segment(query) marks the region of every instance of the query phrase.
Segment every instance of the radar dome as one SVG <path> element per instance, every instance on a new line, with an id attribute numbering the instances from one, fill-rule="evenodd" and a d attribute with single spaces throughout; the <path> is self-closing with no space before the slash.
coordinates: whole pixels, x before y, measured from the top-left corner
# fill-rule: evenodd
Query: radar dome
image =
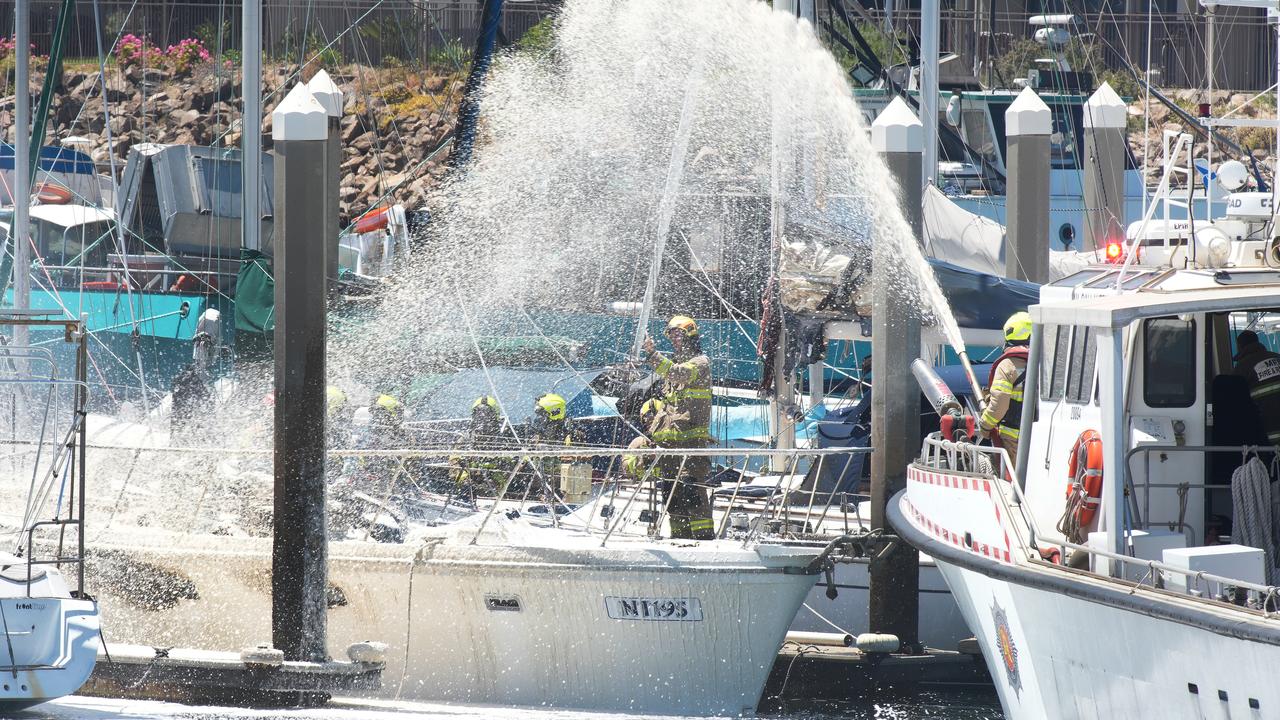
<path id="1" fill-rule="evenodd" d="M 1247 184 L 1249 175 L 1248 170 L 1244 164 L 1234 159 L 1220 164 L 1216 173 L 1219 184 L 1229 192 L 1234 192 L 1242 188 Z"/>

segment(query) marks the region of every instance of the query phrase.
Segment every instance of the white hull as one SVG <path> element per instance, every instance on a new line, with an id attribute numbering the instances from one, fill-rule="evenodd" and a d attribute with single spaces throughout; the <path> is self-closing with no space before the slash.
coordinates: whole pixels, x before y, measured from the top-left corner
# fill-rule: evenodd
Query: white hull
<path id="1" fill-rule="evenodd" d="M 8 597 L 0 599 L 7 642 L 0 642 L 0 712 L 13 711 L 72 694 L 87 680 L 95 664 L 99 641 L 99 621 L 96 602 L 67 598 Z"/>
<path id="2" fill-rule="evenodd" d="M 731 714 L 753 712 L 790 621 L 816 577 L 782 572 L 784 567 L 804 567 L 818 552 L 812 548 L 744 548 L 737 542 L 690 544 L 623 540 L 601 549 L 597 537 L 585 543 L 564 543 L 545 529 L 551 544 L 514 547 L 459 542 L 394 545 L 343 542 L 331 544 L 330 582 L 346 603 L 329 610 L 330 652 L 339 658 L 350 643 L 375 639 L 389 644 L 383 694 L 406 699 L 556 707 L 648 713 Z M 95 582 L 111 624 L 110 641 L 235 651 L 270 639 L 269 541 L 262 539 L 132 533 L 94 542 L 94 552 L 109 551 L 153 581 L 150 589 L 135 583 Z M 641 600 L 679 600 L 677 608 L 644 609 Z M 179 589 L 177 602 L 155 603 L 163 587 Z M 680 615 L 662 620 L 629 617 L 647 613 Z"/>
<path id="3" fill-rule="evenodd" d="M 1280 661 L 1280 624 L 1234 607 L 1064 569 L 1022 561 L 1000 536 L 1010 530 L 992 492 L 999 480 L 969 479 L 968 483 L 920 483 L 909 477 L 908 490 L 890 502 L 891 522 L 908 541 L 934 557 L 964 617 L 981 646 L 1007 718 L 1045 720 L 1085 718 L 1256 718 L 1280 716 L 1280 687 L 1274 682 L 1274 669 Z"/>

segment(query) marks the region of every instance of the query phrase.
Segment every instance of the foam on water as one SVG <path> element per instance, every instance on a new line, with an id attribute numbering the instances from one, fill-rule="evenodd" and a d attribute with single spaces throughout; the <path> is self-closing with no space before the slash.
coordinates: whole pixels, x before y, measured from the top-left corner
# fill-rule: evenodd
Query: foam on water
<path id="1" fill-rule="evenodd" d="M 725 223 L 723 206 L 705 200 L 728 193 L 755 199 L 767 219 L 771 195 L 778 198 L 788 235 L 801 232 L 864 260 L 875 243 L 886 249 L 882 276 L 894 284 L 895 296 L 918 305 L 957 344 L 960 333 L 898 207 L 895 183 L 871 145 L 844 75 L 807 25 L 756 0 L 625 0 L 618 2 L 568 0 L 557 18 L 554 47 L 545 54 L 507 54 L 495 63 L 482 100 L 482 129 L 473 164 L 435 194 L 426 252 L 419 252 L 371 324 L 335 338 L 330 371 L 358 384 L 406 382 L 460 335 L 484 332 L 485 317 L 520 317 L 523 307 L 600 311 L 608 301 L 641 299 L 657 234 L 671 222 L 673 194 L 677 227 L 722 227 L 724 266 L 745 273 L 773 264 L 766 223 Z M 680 308 L 682 283 L 667 281 L 658 289 L 663 307 Z"/>

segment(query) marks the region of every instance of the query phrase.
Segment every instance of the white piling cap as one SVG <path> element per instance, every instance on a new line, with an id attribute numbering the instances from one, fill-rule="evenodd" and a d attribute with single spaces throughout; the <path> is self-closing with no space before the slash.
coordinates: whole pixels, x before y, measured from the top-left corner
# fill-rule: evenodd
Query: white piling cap
<path id="1" fill-rule="evenodd" d="M 328 116 L 325 109 L 304 84 L 297 84 L 287 95 L 272 113 L 272 135 L 274 140 L 292 141 L 325 140 L 328 135 Z"/>
<path id="2" fill-rule="evenodd" d="M 1127 121 L 1127 107 L 1121 98 L 1105 80 L 1101 85 L 1086 102 L 1083 109 L 1083 128 L 1111 129 L 1122 129 L 1126 127 Z"/>
<path id="3" fill-rule="evenodd" d="M 330 117 L 338 117 L 342 116 L 343 100 L 343 93 L 325 70 L 321 68 L 306 85 L 318 102 L 323 106 Z"/>
<path id="4" fill-rule="evenodd" d="M 878 152 L 909 152 L 920 153 L 923 149 L 923 127 L 921 122 L 902 97 L 898 95 L 876 118 L 871 125 L 871 141 L 873 148 Z"/>
<path id="5" fill-rule="evenodd" d="M 1005 115 L 1006 135 L 1011 136 L 1042 135 L 1046 136 L 1052 133 L 1052 115 L 1049 108 L 1029 86 L 1023 90 L 1006 110 Z"/>

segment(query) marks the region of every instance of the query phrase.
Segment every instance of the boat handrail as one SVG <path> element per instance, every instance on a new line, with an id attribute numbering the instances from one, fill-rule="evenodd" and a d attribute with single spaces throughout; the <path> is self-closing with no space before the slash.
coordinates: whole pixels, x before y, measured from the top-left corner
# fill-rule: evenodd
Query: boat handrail
<path id="1" fill-rule="evenodd" d="M 1149 578 L 1152 589 L 1157 589 L 1155 584 L 1162 573 L 1178 574 L 1194 580 L 1197 590 L 1203 581 L 1256 592 L 1261 598 L 1258 608 L 1267 618 L 1280 613 L 1276 600 L 1280 598 L 1280 587 L 1262 584 L 1169 565 L 1160 561 L 1141 559 L 1061 539 L 1051 541 L 1061 552 L 1068 549 L 1107 559 L 1120 564 L 1148 570 L 1136 584 L 1142 586 Z M 1018 523 L 1010 523 L 1021 550 L 1038 552 L 1035 537 L 1046 537 L 1038 532 L 1033 515 L 1025 511 L 1026 500 L 1023 492 L 1016 482 L 1004 482 L 1004 486 L 1011 488 L 1018 501 L 1017 510 L 1032 535 L 1032 541 L 1028 543 L 1022 538 Z M 934 448 L 935 452 L 946 451 L 953 459 L 956 453 L 968 453 L 971 460 L 975 460 L 977 453 L 994 454 L 998 452 L 1007 459 L 1001 448 L 979 446 L 969 443 L 949 441 L 932 436 L 924 440 L 925 448 Z M 1006 517 L 1012 517 L 1014 509 L 1003 492 L 992 494 L 1002 506 Z M 1153 451 L 1165 447 L 1194 450 L 1196 446 L 1162 446 L 1151 445 L 1134 448 L 1139 450 L 1145 447 Z M 1226 451 L 1237 449 L 1227 446 L 1205 446 Z M 990 480 L 999 480 L 997 475 L 983 472 Z M 1037 559 L 1028 551 L 1028 560 Z M 955 469 L 937 466 L 941 469 Z"/>
<path id="2" fill-rule="evenodd" d="M 544 445 L 527 448 L 477 449 L 438 447 L 378 449 L 343 448 L 327 450 L 328 457 L 357 459 L 364 458 L 534 458 L 643 455 L 650 456 L 750 457 L 761 458 L 787 457 L 798 454 L 816 457 L 855 454 L 870 454 L 873 449 L 868 447 L 787 449 L 719 447 L 697 448 L 653 448 L 633 449 L 614 447 L 559 445 Z M 182 455 L 256 456 L 269 457 L 274 453 L 271 449 L 198 446 L 141 447 L 144 452 L 168 453 Z M 87 443 L 86 448 L 97 450 L 138 451 L 138 446 L 97 443 Z M 30 441 L 0 439 L 0 445 L 12 445 L 36 444 Z"/>
<path id="3" fill-rule="evenodd" d="M 924 439 L 923 460 L 928 448 L 935 449 L 931 458 L 935 460 L 945 453 L 948 461 L 946 465 L 935 465 L 941 469 L 955 469 L 955 461 L 960 454 L 966 455 L 971 467 L 976 467 L 979 455 L 993 457 L 1001 473 L 991 473 L 991 479 L 997 480 L 1001 477 L 1010 478 L 1017 478 L 1013 461 L 1002 447 L 983 446 L 967 442 L 946 440 L 935 433 Z M 1014 531 L 1025 547 L 1036 548 L 1036 539 L 1043 536 L 1040 532 L 1032 515 L 1023 510 L 1027 500 L 1018 482 L 1003 482 L 1003 485 L 1011 487 L 1016 496 L 1018 513 L 1022 518 L 1031 537 L 1022 539 L 1022 529 L 1014 524 Z M 1008 515 L 1012 514 L 1005 495 L 997 492 Z"/>
<path id="4" fill-rule="evenodd" d="M 1142 527 L 1150 526 L 1150 512 L 1151 488 L 1178 488 L 1183 486 L 1205 490 L 1216 489 L 1231 490 L 1231 484 L 1187 483 L 1153 483 L 1150 479 L 1150 452 L 1197 452 L 1206 454 L 1217 453 L 1276 453 L 1277 449 L 1272 446 L 1244 445 L 1190 445 L 1140 444 L 1126 452 L 1124 472 L 1134 503 L 1136 503 L 1136 491 L 1139 486 L 1147 490 L 1144 494 L 1142 516 L 1136 524 Z M 1140 486 L 1133 476 L 1131 460 L 1139 454 L 1143 455 L 1143 482 Z M 1141 521 L 1142 517 L 1146 519 L 1145 523 Z"/>

